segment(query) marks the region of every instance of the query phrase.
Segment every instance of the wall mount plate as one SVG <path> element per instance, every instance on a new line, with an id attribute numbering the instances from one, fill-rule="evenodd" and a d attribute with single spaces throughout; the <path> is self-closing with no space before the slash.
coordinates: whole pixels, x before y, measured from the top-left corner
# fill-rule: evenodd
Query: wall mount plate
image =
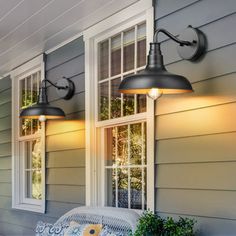
<path id="1" fill-rule="evenodd" d="M 74 83 L 69 79 L 67 78 L 63 78 L 61 79 L 56 82 L 56 86 L 63 87 L 65 88 L 57 88 L 57 93 L 59 97 L 65 99 L 65 100 L 69 100 L 74 95 L 75 89 Z"/>
<path id="2" fill-rule="evenodd" d="M 177 46 L 177 50 L 180 57 L 186 60 L 194 61 L 196 60 L 204 54 L 206 46 L 206 40 L 204 35 L 201 31 L 197 29 L 192 27 L 193 26 L 188 26 L 179 36 L 178 38 L 181 40 L 188 41 L 192 43 L 193 44 L 189 46 L 183 45 L 184 46 L 179 45 Z"/>

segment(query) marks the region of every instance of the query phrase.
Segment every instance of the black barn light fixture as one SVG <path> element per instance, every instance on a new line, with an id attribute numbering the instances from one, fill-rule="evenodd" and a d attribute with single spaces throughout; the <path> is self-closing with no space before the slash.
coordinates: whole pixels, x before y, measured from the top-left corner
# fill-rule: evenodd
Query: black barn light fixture
<path id="1" fill-rule="evenodd" d="M 40 88 L 38 97 L 37 104 L 31 106 L 21 111 L 20 116 L 22 118 L 38 119 L 42 122 L 46 120 L 47 119 L 60 119 L 65 117 L 65 113 L 64 112 L 61 108 L 52 106 L 49 104 L 47 94 L 47 82 L 56 88 L 58 96 L 63 99 L 68 100 L 73 97 L 75 89 L 74 83 L 69 79 L 65 77 L 62 78 L 55 83 L 54 83 L 47 79 L 42 80 L 41 84 L 41 88 Z"/>
<path id="2" fill-rule="evenodd" d="M 147 57 L 147 64 L 145 69 L 139 73 L 126 77 L 121 83 L 119 87 L 119 92 L 127 94 L 146 94 L 153 99 L 157 99 L 159 97 L 163 94 L 169 94 L 184 93 L 193 92 L 191 84 L 184 76 L 180 75 L 173 74 L 167 71 L 164 65 L 163 58 L 158 40 L 158 34 L 163 33 L 180 45 L 177 46 L 178 53 L 180 57 L 186 60 L 195 61 L 201 57 L 205 51 L 206 43 L 205 37 L 201 31 L 190 26 L 188 26 L 182 34 L 178 38 L 173 35 L 166 30 L 161 28 L 156 30 L 154 35 L 154 39 L 150 46 L 149 54 Z"/>

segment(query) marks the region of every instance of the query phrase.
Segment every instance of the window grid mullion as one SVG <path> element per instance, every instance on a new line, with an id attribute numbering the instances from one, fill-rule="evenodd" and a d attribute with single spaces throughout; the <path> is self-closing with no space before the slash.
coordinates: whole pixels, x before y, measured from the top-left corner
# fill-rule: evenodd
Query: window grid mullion
<path id="1" fill-rule="evenodd" d="M 142 122 L 142 132 L 141 130 L 142 138 L 142 148 L 141 146 L 142 152 L 141 160 L 142 166 L 142 210 L 144 210 L 145 199 L 144 198 L 144 189 L 145 185 L 144 174 L 145 170 L 144 172 L 145 169 L 144 164 L 144 154 L 145 156 L 144 151 L 144 122 Z"/>
<path id="2" fill-rule="evenodd" d="M 130 180 L 130 168 L 129 166 L 128 168 L 128 207 L 130 210 L 131 206 L 131 198 L 130 194 L 131 196 L 130 190 L 131 192 L 130 183 L 131 185 Z M 128 165 L 130 166 L 130 123 L 128 126 Z"/>
<path id="3" fill-rule="evenodd" d="M 115 171 L 116 174 L 115 179 L 116 183 L 115 187 L 116 185 L 116 190 L 115 192 L 116 196 L 114 197 L 116 197 L 115 201 L 116 205 L 117 208 L 118 206 L 118 170 L 117 166 L 118 152 L 118 127 L 115 127 L 115 150 L 116 154 L 115 159 L 116 166 Z"/>
<path id="4" fill-rule="evenodd" d="M 135 25 L 135 40 L 134 44 L 135 42 L 134 49 L 134 69 L 136 72 L 134 73 L 137 73 L 137 36 L 138 38 L 137 31 L 137 27 L 139 26 Z M 137 94 L 135 94 L 134 97 L 134 114 L 137 114 Z"/>
<path id="5" fill-rule="evenodd" d="M 30 99 L 30 103 L 32 106 L 33 102 L 33 74 L 31 74 L 30 77 L 30 88 L 31 92 L 30 90 L 30 97 L 31 95 Z M 31 123 L 30 128 L 30 133 L 33 134 L 33 119 L 30 119 L 30 125 Z"/>
<path id="6" fill-rule="evenodd" d="M 124 63 L 124 32 L 121 32 L 121 81 L 123 80 L 123 76 L 124 68 L 123 69 L 124 65 L 123 67 Z M 123 108 L 123 92 L 121 95 L 121 117 L 125 116 L 124 115 Z"/>
<path id="7" fill-rule="evenodd" d="M 111 119 L 111 38 L 109 38 L 109 44 L 108 51 L 109 49 L 108 58 L 108 78 L 109 76 L 108 85 L 108 107 L 109 105 L 108 110 L 108 118 Z"/>

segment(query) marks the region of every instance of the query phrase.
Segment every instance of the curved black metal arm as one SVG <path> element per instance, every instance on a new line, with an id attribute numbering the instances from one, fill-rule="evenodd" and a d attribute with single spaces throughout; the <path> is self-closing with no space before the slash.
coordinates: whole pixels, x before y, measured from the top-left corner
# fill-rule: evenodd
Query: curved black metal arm
<path id="1" fill-rule="evenodd" d="M 153 39 L 154 43 L 158 43 L 158 35 L 160 32 L 166 35 L 170 38 L 177 43 L 181 44 L 179 45 L 181 46 L 185 46 L 183 45 L 189 46 L 193 44 L 195 42 L 192 42 L 181 40 L 176 37 L 172 34 L 166 30 L 162 28 L 160 28 L 155 31 Z"/>
<path id="2" fill-rule="evenodd" d="M 67 89 L 68 87 L 69 86 L 61 87 L 63 86 L 58 86 L 49 80 L 47 79 L 43 79 L 42 82 L 42 86 L 44 82 L 44 87 L 46 87 L 46 82 L 47 82 L 53 86 L 54 87 L 58 89 Z M 63 78 L 65 78 L 64 76 Z"/>

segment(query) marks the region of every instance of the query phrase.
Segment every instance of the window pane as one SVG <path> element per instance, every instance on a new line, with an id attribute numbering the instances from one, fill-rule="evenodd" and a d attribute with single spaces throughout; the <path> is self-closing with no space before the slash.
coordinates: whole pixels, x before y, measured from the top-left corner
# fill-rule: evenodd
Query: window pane
<path id="1" fill-rule="evenodd" d="M 42 162 L 41 153 L 41 149 L 42 145 L 40 139 L 33 141 L 32 146 L 32 169 L 41 169 L 41 164 L 42 166 L 41 160 Z"/>
<path id="2" fill-rule="evenodd" d="M 117 172 L 118 184 L 118 207 L 128 208 L 128 169 L 126 168 L 118 168 Z"/>
<path id="3" fill-rule="evenodd" d="M 119 33 L 119 35 L 111 39 L 111 76 L 113 76 L 121 73 L 121 36 Z"/>
<path id="4" fill-rule="evenodd" d="M 124 45 L 124 49 L 123 64 L 124 72 L 134 69 L 134 62 L 135 46 L 135 42 L 134 44 L 135 38 L 135 32 L 134 28 L 128 31 L 124 32 L 124 41 L 123 39 Z"/>
<path id="5" fill-rule="evenodd" d="M 105 120 L 109 118 L 109 95 L 108 97 L 109 92 L 108 88 L 109 88 L 108 82 L 104 82 L 104 83 L 99 84 L 99 111 L 98 116 L 99 114 L 99 120 Z"/>
<path id="6" fill-rule="evenodd" d="M 106 164 L 107 166 L 111 166 L 115 164 L 116 158 L 116 141 L 117 129 L 118 128 L 115 127 L 107 129 L 107 134 L 106 132 L 107 136 L 106 138 L 107 140 L 107 151 Z"/>
<path id="7" fill-rule="evenodd" d="M 41 182 L 42 184 L 41 175 L 42 175 L 41 168 L 41 160 L 42 162 L 41 155 L 41 143 L 39 139 L 37 140 L 22 142 L 21 145 L 22 149 L 23 147 L 22 153 L 23 151 L 25 155 L 25 159 L 26 187 L 25 191 L 26 193 L 26 198 L 41 199 L 42 197 L 42 189 Z"/>
<path id="8" fill-rule="evenodd" d="M 126 125 L 122 126 L 120 126 L 118 127 L 117 140 L 117 149 L 118 154 L 117 161 L 117 165 L 127 165 L 128 163 L 128 126 Z"/>
<path id="9" fill-rule="evenodd" d="M 110 105 L 111 112 L 111 118 L 116 118 L 121 116 L 121 94 L 118 90 L 121 80 L 122 79 L 119 78 L 111 80 L 111 107 Z"/>
<path id="10" fill-rule="evenodd" d="M 33 89 L 32 94 L 32 102 L 33 104 L 37 103 L 37 100 L 39 89 L 40 73 L 41 72 L 37 72 L 33 74 L 32 79 L 33 80 L 32 83 L 33 83 L 32 88 Z"/>
<path id="11" fill-rule="evenodd" d="M 142 94 L 138 95 L 137 96 L 137 113 L 147 112 L 146 111 L 146 95 Z"/>
<path id="12" fill-rule="evenodd" d="M 107 40 L 99 44 L 99 76 L 98 76 L 100 81 L 101 80 L 107 78 L 108 78 L 109 74 L 109 41 Z"/>
<path id="13" fill-rule="evenodd" d="M 142 164 L 142 128 L 142 124 L 140 123 L 136 124 L 131 124 L 130 127 L 130 164 L 138 164 L 136 165 Z"/>
<path id="14" fill-rule="evenodd" d="M 137 47 L 137 67 L 140 67 L 145 65 L 146 63 L 146 25 L 145 23 L 138 26 L 137 34 L 138 38 Z"/>
<path id="15" fill-rule="evenodd" d="M 142 209 L 142 173 L 141 168 L 131 168 L 130 171 L 130 178 L 131 178 L 130 183 L 131 187 L 130 185 L 131 203 L 131 208 L 138 209 Z"/>
<path id="16" fill-rule="evenodd" d="M 26 198 L 28 198 L 40 200 L 42 199 L 42 182 L 41 177 L 42 175 L 41 170 L 36 170 L 38 171 L 26 171 L 26 184 L 27 182 L 26 191 Z"/>
<path id="17" fill-rule="evenodd" d="M 135 112 L 135 108 L 134 110 L 135 106 L 135 96 L 131 94 L 123 94 L 123 116 L 133 115 Z M 133 73 L 130 74 L 125 77 L 132 75 Z"/>
<path id="18" fill-rule="evenodd" d="M 146 150 L 146 138 L 147 140 L 146 135 L 147 130 L 146 125 L 147 125 L 145 121 L 142 125 L 143 125 L 142 129 L 143 135 L 143 157 L 144 161 L 143 159 L 143 164 L 146 164 L 147 148 Z"/>
<path id="19" fill-rule="evenodd" d="M 32 172 L 32 198 L 35 199 L 40 199 L 38 200 L 42 199 L 42 185 L 41 174 L 42 176 L 41 170 L 37 170 Z"/>
<path id="20" fill-rule="evenodd" d="M 144 183 L 143 181 L 143 185 L 144 197 L 143 195 L 144 199 L 144 207 L 143 205 L 145 211 L 147 208 L 147 183 L 146 185 L 147 181 L 147 173 L 146 168 L 144 168 L 143 174 L 144 176 L 143 177 Z"/>
<path id="21" fill-rule="evenodd" d="M 107 205 L 110 206 L 115 207 L 116 205 L 116 170 L 114 169 L 107 169 L 107 191 L 108 189 L 107 194 L 108 192 L 107 197 Z"/>

